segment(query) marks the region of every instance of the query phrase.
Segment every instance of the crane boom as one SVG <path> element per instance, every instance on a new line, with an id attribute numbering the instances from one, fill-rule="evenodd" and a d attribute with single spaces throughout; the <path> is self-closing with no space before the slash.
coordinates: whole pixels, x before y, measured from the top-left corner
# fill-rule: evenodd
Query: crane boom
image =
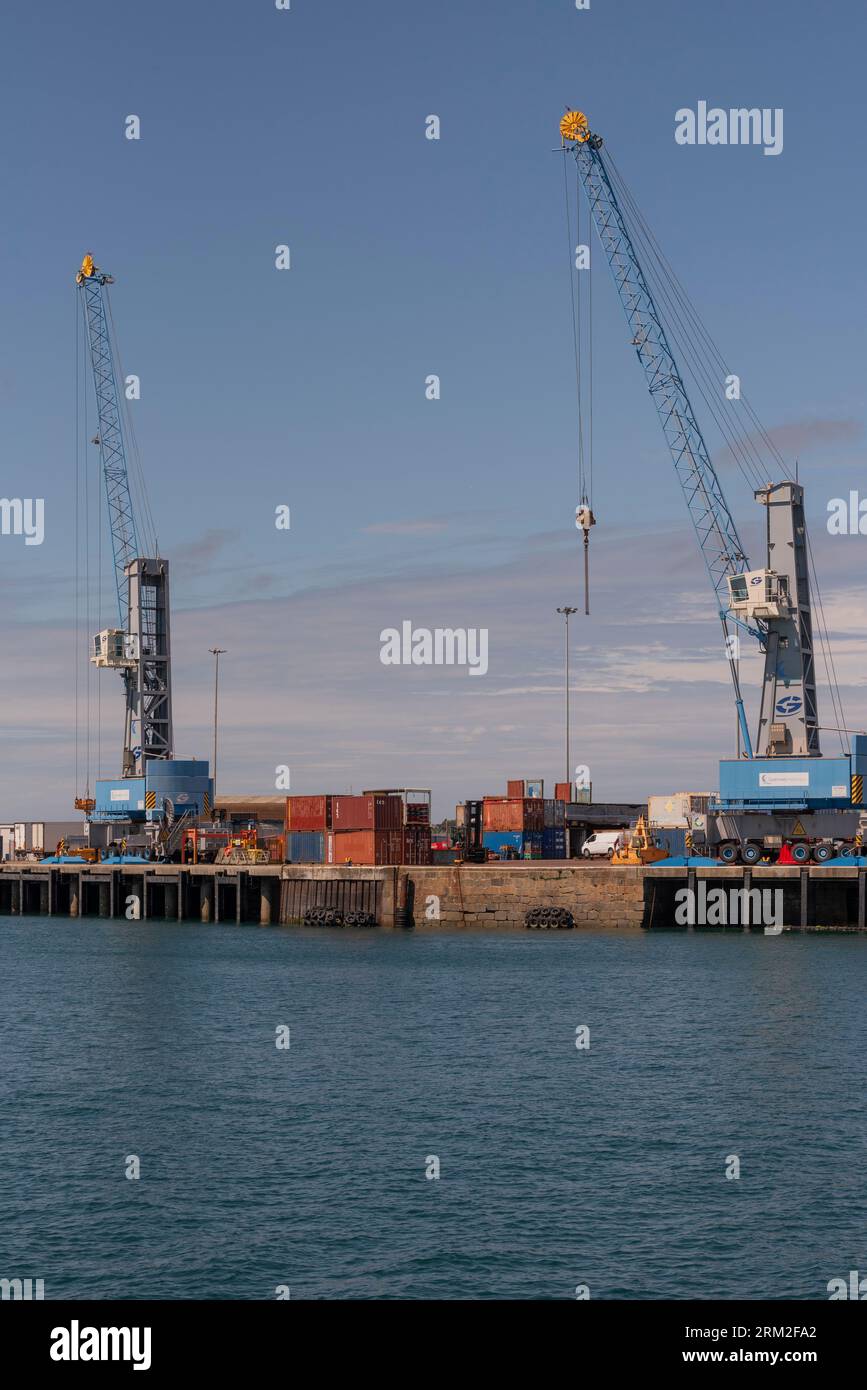
<path id="1" fill-rule="evenodd" d="M 168 562 L 160 556 L 144 557 L 140 555 L 121 421 L 117 375 L 102 291 L 114 279 L 99 269 L 88 252 L 75 279 L 83 297 L 99 423 L 97 441 L 99 445 L 109 517 L 120 628 L 103 630 L 93 638 L 91 661 L 99 667 L 119 670 L 124 680 L 126 709 L 122 765 L 124 777 L 143 776 L 148 760 L 173 758 L 169 580 Z"/>
<path id="2" fill-rule="evenodd" d="M 785 482 L 759 489 L 755 498 L 767 508 L 768 567 L 752 571 L 688 395 L 656 303 L 638 257 L 630 230 L 607 168 L 600 135 L 592 133 L 583 113 L 569 110 L 559 125 L 565 147 L 571 147 L 602 246 L 606 254 L 642 368 L 664 433 L 715 596 L 724 634 L 743 748 L 747 757 L 820 755 L 803 491 L 796 483 Z M 747 726 L 739 680 L 736 644 L 729 641 L 729 622 L 748 632 L 761 643 L 765 664 L 756 753 Z"/>
<path id="3" fill-rule="evenodd" d="M 590 134 L 573 152 L 603 248 L 607 255 L 632 336 L 632 340 L 665 435 L 721 613 L 729 609 L 727 578 L 750 568 L 747 558 L 673 355 L 653 297 L 642 270 L 606 168 L 599 137 Z"/>
<path id="4" fill-rule="evenodd" d="M 120 623 L 125 630 L 128 626 L 129 613 L 126 568 L 139 552 L 120 415 L 118 389 L 103 296 L 103 286 L 114 282 L 112 278 L 94 266 L 92 255 L 87 254 L 76 279 L 82 291 L 98 414 L 98 439 L 108 507 Z"/>

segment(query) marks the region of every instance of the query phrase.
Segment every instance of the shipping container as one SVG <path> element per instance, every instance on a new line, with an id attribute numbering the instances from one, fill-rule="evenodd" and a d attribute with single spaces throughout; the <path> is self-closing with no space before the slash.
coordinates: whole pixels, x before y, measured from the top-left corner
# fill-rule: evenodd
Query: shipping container
<path id="1" fill-rule="evenodd" d="M 663 794 L 650 796 L 648 802 L 648 820 L 651 825 L 669 828 L 688 828 L 688 801 L 680 792 L 668 795 Z"/>
<path id="2" fill-rule="evenodd" d="M 543 804 L 543 829 L 565 827 L 565 801 L 554 799 L 544 799 Z"/>
<path id="3" fill-rule="evenodd" d="M 484 831 L 542 831 L 544 822 L 543 801 L 537 798 L 486 798 L 484 802 L 483 817 Z"/>
<path id="4" fill-rule="evenodd" d="M 221 793 L 217 798 L 213 806 L 214 815 L 236 822 L 270 820 L 285 826 L 285 796 L 256 794 L 250 795 L 225 795 Z"/>
<path id="5" fill-rule="evenodd" d="M 460 850 L 453 848 L 432 850 L 431 857 L 431 863 L 434 865 L 440 865 L 455 864 L 458 860 L 460 856 Z"/>
<path id="6" fill-rule="evenodd" d="M 538 799 L 544 797 L 544 779 L 509 779 L 507 783 L 507 799 L 527 798 Z"/>
<path id="7" fill-rule="evenodd" d="M 338 865 L 347 863 L 371 865 L 396 865 L 401 863 L 404 848 L 402 828 L 383 830 L 333 830 L 326 833 L 326 863 Z"/>
<path id="8" fill-rule="evenodd" d="M 322 830 L 295 830 L 286 832 L 285 843 L 285 854 L 287 862 L 296 863 L 323 863 L 325 858 L 325 840 L 326 832 Z"/>
<path id="9" fill-rule="evenodd" d="M 520 849 L 523 843 L 523 831 L 490 831 L 486 830 L 483 835 L 484 848 L 498 850 L 505 846 L 511 846 Z"/>
<path id="10" fill-rule="evenodd" d="M 484 848 L 504 857 L 517 857 L 525 859 L 542 857 L 542 831 L 485 831 L 483 838 Z M 506 855 L 504 851 L 512 851 Z"/>
<path id="11" fill-rule="evenodd" d="M 331 828 L 332 795 L 312 795 L 310 796 L 291 796 L 286 798 L 285 817 L 285 832 L 323 831 Z"/>
<path id="12" fill-rule="evenodd" d="M 405 827 L 403 831 L 403 856 L 401 862 L 408 865 L 426 865 L 432 863 L 431 836 L 429 825 Z"/>
<path id="13" fill-rule="evenodd" d="M 410 788 L 367 788 L 362 791 L 362 796 L 397 797 L 401 803 L 401 814 L 399 825 L 429 825 L 431 821 L 431 793 L 428 789 Z M 382 826 L 387 829 L 392 824 L 389 820 L 388 827 Z"/>
<path id="14" fill-rule="evenodd" d="M 375 793 L 361 796 L 334 796 L 332 802 L 332 829 L 336 831 L 401 829 L 403 822 L 403 803 L 400 797 Z"/>
<path id="15" fill-rule="evenodd" d="M 555 799 L 562 802 L 570 802 L 572 798 L 571 787 L 571 782 L 559 782 L 555 784 Z"/>
<path id="16" fill-rule="evenodd" d="M 650 833 L 653 840 L 668 852 L 669 856 L 682 856 L 688 853 L 686 845 L 686 830 L 682 828 L 667 828 L 651 827 Z"/>
<path id="17" fill-rule="evenodd" d="M 566 855 L 566 832 L 564 827 L 548 827 L 542 831 L 542 859 L 564 859 Z"/>

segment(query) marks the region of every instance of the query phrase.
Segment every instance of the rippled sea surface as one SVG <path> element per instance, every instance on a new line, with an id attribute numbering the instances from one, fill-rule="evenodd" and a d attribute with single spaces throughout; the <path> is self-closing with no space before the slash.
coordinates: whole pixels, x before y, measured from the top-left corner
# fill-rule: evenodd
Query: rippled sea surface
<path id="1" fill-rule="evenodd" d="M 294 1298 L 569 1298 L 585 1283 L 593 1298 L 826 1298 L 829 1279 L 867 1268 L 867 1120 L 865 1116 L 867 938 L 621 933 L 404 933 L 56 920 L 0 918 L 0 1277 L 44 1278 L 46 1298 L 270 1298 L 285 1284 Z M 740 1159 L 740 1179 L 725 1179 L 730 1155 Z M 590 1028 L 589 1050 L 575 1048 L 580 1026 Z M 140 1159 L 140 1179 L 125 1177 L 131 1154 Z M 425 1178 L 432 1155 L 439 1159 L 440 1179 Z M 289 1027 L 289 1050 L 274 1045 L 282 1026 Z"/>

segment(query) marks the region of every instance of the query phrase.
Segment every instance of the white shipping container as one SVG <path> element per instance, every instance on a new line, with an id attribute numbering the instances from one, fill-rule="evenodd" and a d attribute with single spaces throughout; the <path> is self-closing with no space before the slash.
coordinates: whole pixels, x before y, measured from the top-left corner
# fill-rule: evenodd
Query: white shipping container
<path id="1" fill-rule="evenodd" d="M 650 824 L 664 829 L 685 829 L 689 827 L 691 814 L 704 814 L 707 810 L 710 793 L 675 792 L 669 795 L 661 794 L 649 797 L 648 806 L 648 819 Z"/>

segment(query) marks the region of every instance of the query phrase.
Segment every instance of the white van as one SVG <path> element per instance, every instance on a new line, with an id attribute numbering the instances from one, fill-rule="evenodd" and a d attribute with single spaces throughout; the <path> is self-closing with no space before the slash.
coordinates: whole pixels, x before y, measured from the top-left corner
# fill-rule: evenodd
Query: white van
<path id="1" fill-rule="evenodd" d="M 603 857 L 612 858 L 615 852 L 625 841 L 626 832 L 622 830 L 595 832 L 589 836 L 582 846 L 581 853 L 584 858 Z"/>

